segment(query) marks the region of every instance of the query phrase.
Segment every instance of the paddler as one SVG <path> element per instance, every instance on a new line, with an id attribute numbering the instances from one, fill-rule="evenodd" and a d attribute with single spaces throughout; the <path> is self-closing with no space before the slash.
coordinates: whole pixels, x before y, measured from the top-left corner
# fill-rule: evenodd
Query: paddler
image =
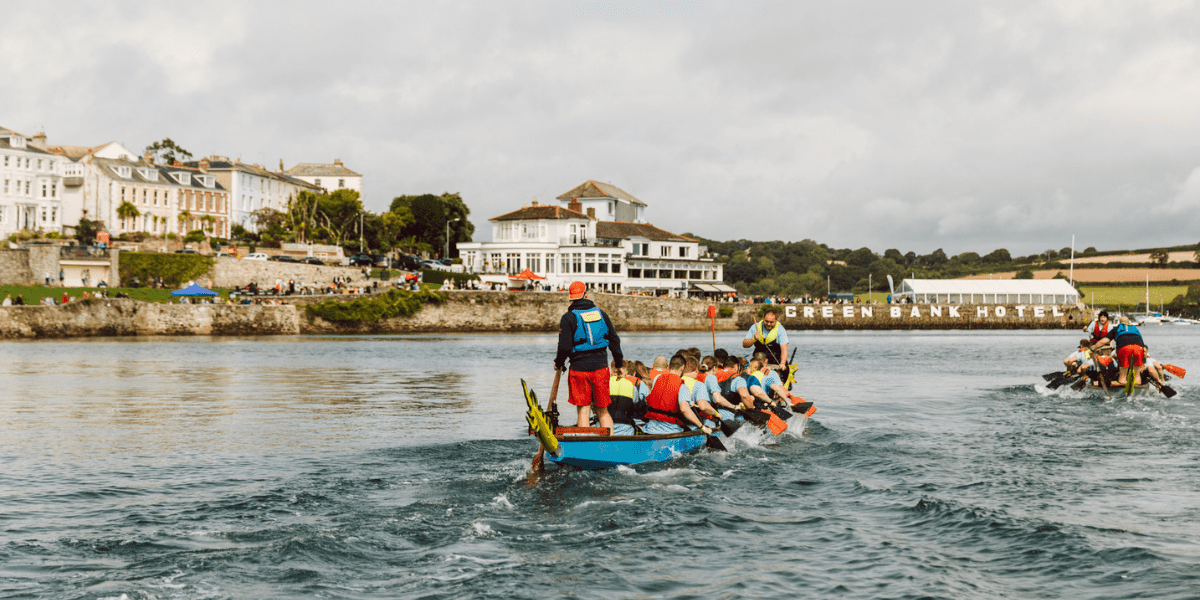
<path id="1" fill-rule="evenodd" d="M 611 366 L 612 375 L 609 382 L 610 403 L 608 407 L 608 412 L 613 422 L 613 435 L 634 435 L 635 431 L 634 423 L 635 401 L 637 393 L 634 383 L 636 379 L 627 375 L 624 365 L 620 365 L 614 360 Z"/>
<path id="2" fill-rule="evenodd" d="M 566 359 L 570 358 L 569 387 L 569 403 L 577 407 L 577 427 L 590 427 L 591 406 L 595 405 L 597 418 L 600 427 L 613 428 L 613 421 L 607 409 L 611 401 L 609 386 L 610 376 L 606 353 L 611 352 L 614 365 L 623 365 L 623 356 L 618 335 L 608 315 L 587 298 L 586 286 L 582 282 L 576 281 L 569 285 L 569 297 L 572 302 L 560 321 L 558 348 L 554 363 L 557 370 L 565 370 Z"/>
<path id="3" fill-rule="evenodd" d="M 1083 374 L 1085 370 L 1092 365 L 1092 355 L 1090 349 L 1092 341 L 1087 339 L 1081 339 L 1078 350 L 1067 357 L 1063 360 L 1067 373 L 1078 374 Z"/>
<path id="4" fill-rule="evenodd" d="M 783 385 L 783 381 L 778 371 L 772 370 L 768 370 L 768 360 L 765 354 L 761 353 L 755 353 L 754 358 L 760 361 L 763 365 L 763 376 L 761 383 L 763 390 L 771 400 L 779 400 L 786 401 L 789 405 L 791 401 L 791 395 L 789 390 Z"/>
<path id="5" fill-rule="evenodd" d="M 707 434 L 712 434 L 712 429 L 704 425 L 690 407 L 692 393 L 684 384 L 682 377 L 686 364 L 684 357 L 676 355 L 669 360 L 667 372 L 655 378 L 653 387 L 647 399 L 647 404 L 645 433 L 655 435 L 683 432 L 688 425 L 701 429 Z"/>
<path id="6" fill-rule="evenodd" d="M 688 355 L 685 359 L 685 370 L 682 376 L 685 387 L 691 391 L 691 407 L 698 417 L 711 419 L 719 424 L 722 418 L 710 402 L 711 398 L 708 388 L 700 379 L 699 369 L 700 365 L 699 360 Z"/>
<path id="7" fill-rule="evenodd" d="M 1108 311 L 1102 309 L 1097 316 L 1084 330 L 1089 337 L 1090 345 L 1094 346 L 1098 341 L 1109 336 L 1116 325 L 1110 322 Z"/>
<path id="8" fill-rule="evenodd" d="M 729 378 L 732 373 L 732 369 L 726 371 L 715 356 L 707 356 L 702 361 L 702 374 L 703 382 L 707 388 L 712 402 L 713 408 L 717 409 L 722 419 L 734 419 L 734 413 L 737 403 L 729 401 L 735 397 L 736 393 L 727 398 L 721 391 L 721 383 Z M 726 375 L 723 379 L 718 373 Z"/>
<path id="9" fill-rule="evenodd" d="M 664 356 L 657 356 L 652 362 L 649 372 L 651 379 L 654 379 L 668 371 L 668 359 Z"/>
<path id="10" fill-rule="evenodd" d="M 776 309 L 767 307 L 761 320 L 751 325 L 742 343 L 743 348 L 754 347 L 755 353 L 761 352 L 766 354 L 768 362 L 771 368 L 786 369 L 786 364 L 788 345 L 788 338 L 786 330 L 778 321 Z"/>
<path id="11" fill-rule="evenodd" d="M 1127 368 L 1132 367 L 1144 367 L 1146 355 L 1144 342 L 1139 329 L 1131 324 L 1128 317 L 1122 315 L 1120 324 L 1108 332 L 1105 336 L 1090 347 L 1094 350 L 1111 342 L 1115 344 L 1116 350 L 1116 355 L 1120 368 L 1118 372 L 1118 386 L 1124 386 L 1127 381 Z M 1158 381 L 1160 385 L 1165 384 L 1158 376 L 1157 372 L 1150 369 L 1151 376 Z M 1140 372 L 1135 382 L 1140 384 Z"/>

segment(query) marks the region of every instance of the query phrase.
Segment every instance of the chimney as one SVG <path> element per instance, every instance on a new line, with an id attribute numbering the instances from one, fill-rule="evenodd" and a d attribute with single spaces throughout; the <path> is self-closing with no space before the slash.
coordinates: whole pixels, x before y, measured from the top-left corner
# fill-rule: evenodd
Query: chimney
<path id="1" fill-rule="evenodd" d="M 583 211 L 582 203 L 576 198 L 571 198 L 567 206 L 568 210 L 582 213 Z"/>
<path id="2" fill-rule="evenodd" d="M 284 163 L 282 159 L 282 157 L 279 162 L 279 173 L 283 173 L 285 169 L 284 168 Z"/>
<path id="3" fill-rule="evenodd" d="M 176 167 L 180 167 L 184 165 L 183 164 L 180 160 L 176 159 L 172 161 L 172 166 Z"/>
<path id="4" fill-rule="evenodd" d="M 343 163 L 341 159 L 339 159 L 335 158 L 333 162 L 334 166 L 343 166 Z"/>
<path id="5" fill-rule="evenodd" d="M 206 158 L 202 158 L 199 162 L 199 169 L 202 173 L 206 173 L 210 165 L 210 161 Z"/>
<path id="6" fill-rule="evenodd" d="M 537 207 L 535 206 L 539 206 L 539 203 L 536 197 L 534 197 L 532 201 L 532 206 Z"/>
<path id="7" fill-rule="evenodd" d="M 154 157 L 152 153 L 146 152 L 143 156 L 143 162 L 150 165 L 154 164 Z"/>
<path id="8" fill-rule="evenodd" d="M 595 219 L 595 209 L 594 207 L 591 207 L 587 208 L 587 213 L 586 213 L 589 218 Z"/>
<path id="9" fill-rule="evenodd" d="M 29 142 L 36 147 L 41 148 L 45 148 L 47 136 L 44 132 L 36 132 L 32 137 Z"/>

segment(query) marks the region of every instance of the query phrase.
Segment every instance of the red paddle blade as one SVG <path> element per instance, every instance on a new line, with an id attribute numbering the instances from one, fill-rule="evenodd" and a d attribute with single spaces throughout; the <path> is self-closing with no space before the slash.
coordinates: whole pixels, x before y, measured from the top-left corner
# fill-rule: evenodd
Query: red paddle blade
<path id="1" fill-rule="evenodd" d="M 773 434 L 777 436 L 783 433 L 788 427 L 787 423 L 773 413 L 767 413 L 770 415 L 767 424 L 768 429 L 772 431 Z"/>
<path id="2" fill-rule="evenodd" d="M 1181 378 L 1179 379 L 1184 379 L 1186 374 L 1186 369 L 1173 365 L 1168 364 L 1164 364 L 1163 369 L 1175 376 Z"/>
<path id="3" fill-rule="evenodd" d="M 804 415 L 806 418 L 811 416 L 817 411 L 817 407 L 815 406 L 811 406 L 805 413 Z"/>
<path id="4" fill-rule="evenodd" d="M 790 397 L 793 399 L 791 403 L 793 407 L 799 404 L 807 402 L 802 398 L 798 396 L 794 395 Z"/>

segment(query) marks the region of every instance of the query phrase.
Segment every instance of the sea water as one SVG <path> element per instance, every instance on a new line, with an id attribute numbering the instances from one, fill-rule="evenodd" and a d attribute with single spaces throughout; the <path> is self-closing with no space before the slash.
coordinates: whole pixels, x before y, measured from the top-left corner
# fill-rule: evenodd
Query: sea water
<path id="1" fill-rule="evenodd" d="M 537 441 L 527 435 L 520 378 L 549 399 L 555 335 L 486 335 L 55 340 L 0 343 L 0 598 L 781 598 L 814 597 L 879 598 L 1196 598 L 1200 593 L 1200 387 L 1175 379 L 1178 396 L 1110 400 L 1091 392 L 1048 391 L 1039 375 L 1057 369 L 1080 335 L 1061 332 L 791 332 L 800 370 L 794 391 L 820 408 L 801 433 L 798 426 L 778 438 L 743 431 L 728 443 L 729 453 L 694 453 L 663 463 L 590 472 L 552 466 L 532 488 L 526 478 Z M 1188 328 L 1161 326 L 1144 331 L 1155 357 L 1200 373 L 1200 338 Z M 689 345 L 711 350 L 711 337 L 701 334 L 623 335 L 626 358 L 646 361 Z M 740 334 L 719 334 L 717 345 L 741 353 Z M 566 420 L 572 413 L 563 384 L 558 402 Z"/>

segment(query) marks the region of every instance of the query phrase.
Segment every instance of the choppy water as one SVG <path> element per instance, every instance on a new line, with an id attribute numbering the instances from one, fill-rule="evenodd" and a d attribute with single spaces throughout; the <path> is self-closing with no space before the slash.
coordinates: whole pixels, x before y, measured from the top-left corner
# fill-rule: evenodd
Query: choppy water
<path id="1" fill-rule="evenodd" d="M 804 367 L 797 391 L 820 407 L 804 436 L 786 435 L 776 442 L 740 436 L 727 454 L 694 454 L 666 464 L 592 472 L 558 469 L 530 489 L 524 477 L 537 442 L 525 434 L 518 378 L 525 377 L 547 398 L 554 336 L 340 337 L 46 341 L 0 343 L 0 598 L 774 598 L 819 597 L 876 598 L 1194 598 L 1200 595 L 1200 389 L 1176 379 L 1177 396 L 1115 401 L 1041 389 L 1039 374 L 1053 370 L 1078 337 L 1074 332 L 793 333 Z M 1156 356 L 1200 373 L 1200 330 L 1163 327 L 1145 331 Z M 628 356 L 645 360 L 682 346 L 705 346 L 706 336 L 625 335 Z M 738 336 L 726 333 L 718 342 L 733 349 Z"/>

